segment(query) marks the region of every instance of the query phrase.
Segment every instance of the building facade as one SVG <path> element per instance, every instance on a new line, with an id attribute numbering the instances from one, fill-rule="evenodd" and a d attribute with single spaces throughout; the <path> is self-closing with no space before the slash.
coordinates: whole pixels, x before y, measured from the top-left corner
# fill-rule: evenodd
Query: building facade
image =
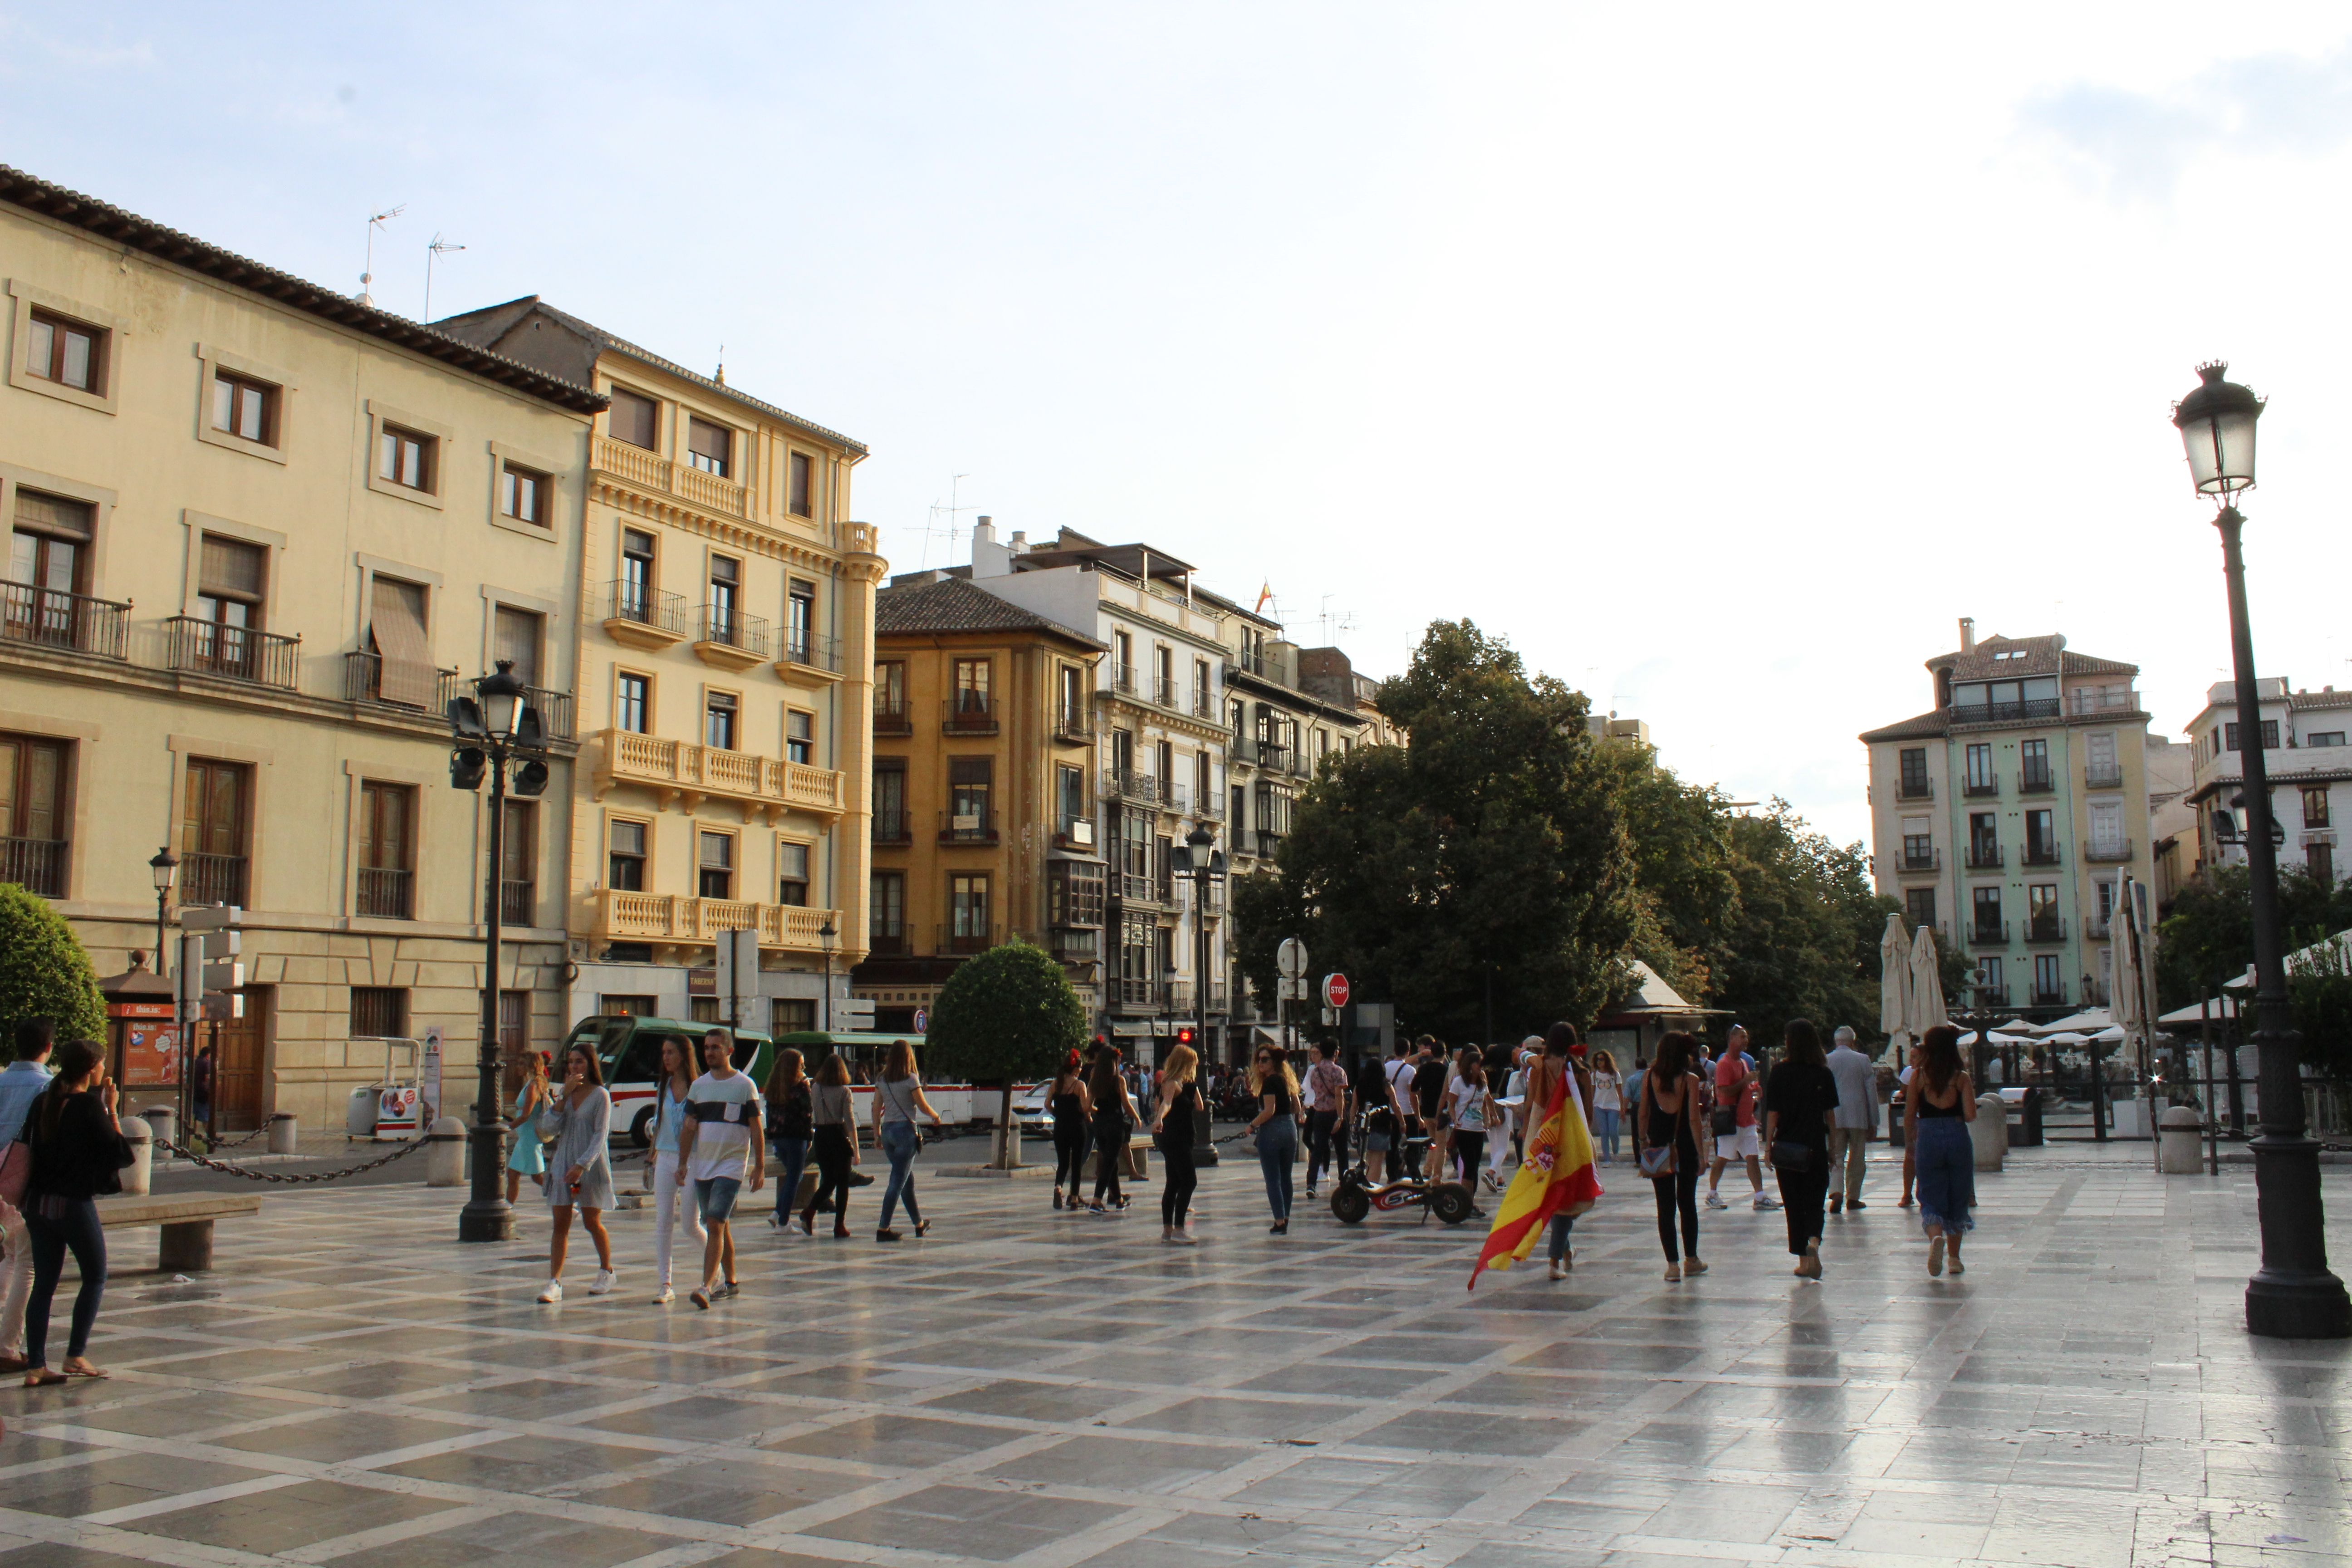
<path id="1" fill-rule="evenodd" d="M 874 1027 L 911 1032 L 948 976 L 970 955 L 1016 935 L 1055 954 L 1094 1019 L 1103 1015 L 1107 864 L 1098 835 L 1096 695 L 1105 647 L 1091 637 L 999 597 L 950 572 L 902 574 L 877 595 L 873 693 L 872 851 L 866 957 L 853 974 L 854 994 L 875 1005 Z"/>
<path id="2" fill-rule="evenodd" d="M 465 681 L 510 658 L 554 741 L 546 794 L 510 804 L 499 884 L 507 936 L 500 1029 L 509 1044 L 550 1047 L 562 1032 L 565 862 L 573 830 L 575 609 L 590 430 L 605 400 L 589 385 L 418 326 L 43 182 L 0 170 L 0 248 L 11 313 L 0 435 L 0 514 L 11 522 L 11 563 L 0 608 L 0 875 L 54 900 L 106 973 L 157 942 L 159 909 L 148 860 L 160 845 L 176 854 L 179 900 L 243 908 L 244 1016 L 219 1025 L 221 1119 L 238 1129 L 278 1110 L 335 1126 L 352 1089 L 376 1081 L 386 1063 L 373 1037 L 446 1035 L 446 1082 L 462 1086 L 478 1045 L 487 835 L 485 795 L 450 788 L 446 704 Z"/>
<path id="3" fill-rule="evenodd" d="M 2110 965 L 2107 932 L 2124 873 L 2149 880 L 2148 784 L 2144 757 L 2147 719 L 2132 684 L 2137 667 L 2069 651 L 2062 636 L 1976 638 L 1972 621 L 1960 621 L 1960 648 L 1928 660 L 1937 705 L 1922 715 L 1861 736 L 1869 751 L 1874 881 L 1880 892 L 1901 899 L 1913 923 L 1933 925 L 1973 961 L 1972 1006 L 2046 1016 L 2105 1002 Z"/>
<path id="4" fill-rule="evenodd" d="M 866 954 L 873 599 L 885 568 L 870 526 L 849 520 L 851 468 L 866 455 L 863 445 L 668 360 L 529 297 L 435 323 L 438 330 L 593 387 L 610 401 L 590 439 L 579 577 L 581 740 L 568 916 L 572 1016 L 624 1012 L 718 1020 L 723 1010 L 711 976 L 719 932 L 756 928 L 762 962 L 756 996 L 742 991 L 743 1022 L 783 1030 L 851 1022 L 846 974 Z"/>
<path id="5" fill-rule="evenodd" d="M 2312 878 L 2332 886 L 2350 871 L 2338 842 L 2341 825 L 2352 824 L 2352 753 L 2345 740 L 2352 726 L 2352 692 L 2293 690 L 2285 678 L 2257 678 L 2265 772 L 2271 787 L 2273 818 L 2284 834 L 2278 858 L 2283 868 L 2300 867 Z M 2188 837 L 2194 847 L 2191 873 L 2245 862 L 2242 749 L 2234 681 L 2210 686 L 2206 703 L 2187 727 L 2193 775 L 2183 802 L 2191 815 Z"/>

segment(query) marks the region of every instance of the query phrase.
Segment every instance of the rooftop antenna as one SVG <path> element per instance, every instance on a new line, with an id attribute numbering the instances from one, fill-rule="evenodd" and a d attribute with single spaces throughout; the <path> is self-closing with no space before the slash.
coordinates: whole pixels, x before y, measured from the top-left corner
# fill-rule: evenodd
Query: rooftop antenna
<path id="1" fill-rule="evenodd" d="M 437 231 L 428 245 L 427 271 L 425 294 L 424 321 L 427 323 L 431 322 L 430 301 L 435 261 L 440 254 L 466 250 L 466 246 L 446 241 Z"/>
<path id="2" fill-rule="evenodd" d="M 950 500 L 945 508 L 935 502 L 929 508 L 930 522 L 925 529 L 923 564 L 928 569 L 928 553 L 931 539 L 944 531 L 948 544 L 949 563 L 951 564 L 958 530 L 957 516 L 961 510 L 977 509 L 961 507 L 960 503 L 960 485 L 962 479 L 971 476 L 966 474 L 951 475 Z M 947 517 L 947 527 L 942 531 L 936 526 L 938 518 L 944 511 Z"/>
<path id="3" fill-rule="evenodd" d="M 1354 632 L 1357 622 L 1351 611 L 1333 612 L 1329 605 L 1333 595 L 1325 594 L 1321 599 L 1322 608 L 1317 618 L 1320 628 L 1320 636 L 1323 646 L 1335 646 L 1339 637 Z"/>
<path id="4" fill-rule="evenodd" d="M 368 220 L 367 246 L 365 268 L 361 277 L 362 289 L 356 298 L 361 304 L 373 308 L 375 303 L 372 293 L 373 271 L 373 243 L 378 228 L 404 211 L 404 204 L 398 204 L 385 210 L 372 214 Z"/>

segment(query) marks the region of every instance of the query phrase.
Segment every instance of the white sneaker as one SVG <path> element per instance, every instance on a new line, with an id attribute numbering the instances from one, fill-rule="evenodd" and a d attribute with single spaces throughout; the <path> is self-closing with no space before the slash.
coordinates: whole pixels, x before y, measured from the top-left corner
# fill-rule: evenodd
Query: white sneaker
<path id="1" fill-rule="evenodd" d="M 614 1286 L 616 1278 L 614 1272 L 609 1269 L 599 1269 L 592 1281 L 588 1293 L 592 1296 L 600 1296 L 611 1292 Z"/>
<path id="2" fill-rule="evenodd" d="M 559 1280 L 551 1279 L 540 1293 L 537 1299 L 540 1303 L 546 1304 L 560 1303 L 563 1299 L 563 1289 Z"/>
<path id="3" fill-rule="evenodd" d="M 1714 1191 L 1710 1191 L 1705 1196 L 1705 1206 L 1711 1210 L 1723 1210 L 1727 1206 Z"/>
<path id="4" fill-rule="evenodd" d="M 671 1286 L 666 1283 L 660 1289 L 656 1296 L 652 1299 L 652 1305 L 670 1305 L 675 1300 L 675 1293 Z"/>
<path id="5" fill-rule="evenodd" d="M 1764 1212 L 1780 1209 L 1780 1202 L 1760 1193 L 1754 1197 L 1752 1207 L 1756 1212 Z"/>

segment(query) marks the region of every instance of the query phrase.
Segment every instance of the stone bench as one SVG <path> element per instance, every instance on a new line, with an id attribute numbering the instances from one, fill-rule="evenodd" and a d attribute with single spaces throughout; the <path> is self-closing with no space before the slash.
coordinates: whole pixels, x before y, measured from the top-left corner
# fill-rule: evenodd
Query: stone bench
<path id="1" fill-rule="evenodd" d="M 178 1195 L 105 1196 L 96 1201 L 102 1228 L 158 1226 L 162 1228 L 157 1269 L 165 1273 L 209 1270 L 213 1265 L 213 1228 L 215 1218 L 257 1215 L 262 1206 L 260 1195 L 242 1194 L 194 1194 Z"/>

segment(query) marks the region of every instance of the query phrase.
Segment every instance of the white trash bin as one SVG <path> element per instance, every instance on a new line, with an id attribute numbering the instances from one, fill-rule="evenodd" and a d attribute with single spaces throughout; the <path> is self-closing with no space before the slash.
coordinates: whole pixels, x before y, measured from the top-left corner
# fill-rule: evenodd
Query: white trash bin
<path id="1" fill-rule="evenodd" d="M 1969 1124 L 1975 1170 L 1981 1172 L 2000 1172 L 2008 1148 L 2007 1113 L 2005 1105 L 1999 1094 L 1988 1092 L 1978 1097 L 1976 1118 Z"/>

